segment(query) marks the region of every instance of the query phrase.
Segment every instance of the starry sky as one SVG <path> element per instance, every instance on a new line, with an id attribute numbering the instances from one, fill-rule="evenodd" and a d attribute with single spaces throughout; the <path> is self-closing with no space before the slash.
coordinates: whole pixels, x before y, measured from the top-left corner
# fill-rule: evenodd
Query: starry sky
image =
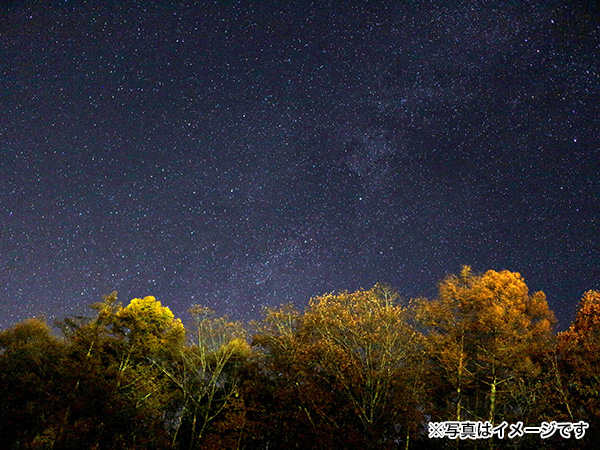
<path id="1" fill-rule="evenodd" d="M 435 295 L 438 281 L 467 263 L 477 271 L 506 269 L 521 272 L 531 291 L 544 290 L 563 330 L 570 324 L 583 291 L 600 288 L 600 11 L 593 1 L 474 2 L 362 1 L 219 1 L 215 2 L 43 1 L 4 2 L 0 9 L 0 329 L 31 316 L 45 315 L 50 319 L 93 312 L 86 306 L 116 289 L 122 302 L 152 294 L 184 321 L 190 305 L 204 304 L 241 321 L 260 318 L 261 308 L 291 301 L 303 308 L 310 297 L 337 290 L 367 288 L 379 281 L 390 283 L 405 298 Z"/>

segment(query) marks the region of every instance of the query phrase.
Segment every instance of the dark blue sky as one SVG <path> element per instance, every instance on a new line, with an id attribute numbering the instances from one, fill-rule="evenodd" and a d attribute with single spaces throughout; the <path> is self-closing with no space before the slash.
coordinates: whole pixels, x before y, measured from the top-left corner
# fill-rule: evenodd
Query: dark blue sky
<path id="1" fill-rule="evenodd" d="M 313 2 L 214 2 L 199 6 L 162 2 L 25 2 L 0 8 L 0 328 L 41 313 L 51 318 L 88 312 L 86 306 L 115 289 L 124 303 L 135 297 L 153 295 L 182 318 L 190 305 L 201 302 L 240 319 L 258 318 L 262 307 L 292 300 L 302 308 L 310 297 L 334 290 L 367 288 L 379 281 L 389 282 L 406 298 L 435 295 L 437 282 L 467 263 L 478 271 L 507 269 L 520 272 L 532 291 L 543 290 L 563 329 L 569 324 L 583 291 L 600 288 L 600 12 L 593 2 L 454 2 Z"/>

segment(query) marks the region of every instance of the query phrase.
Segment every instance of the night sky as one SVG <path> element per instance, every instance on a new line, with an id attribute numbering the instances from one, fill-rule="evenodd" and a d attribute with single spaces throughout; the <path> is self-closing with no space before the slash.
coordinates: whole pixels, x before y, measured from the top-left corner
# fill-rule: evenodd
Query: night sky
<path id="1" fill-rule="evenodd" d="M 49 320 L 93 312 L 87 306 L 116 289 L 122 302 L 152 294 L 185 322 L 190 305 L 204 304 L 240 320 L 259 319 L 262 307 L 292 301 L 302 309 L 311 297 L 332 291 L 369 288 L 379 280 L 391 284 L 405 298 L 435 295 L 438 281 L 467 263 L 477 271 L 508 269 L 522 274 L 531 291 L 544 290 L 563 330 L 570 324 L 583 291 L 600 288 L 600 11 L 594 2 L 444 2 L 440 1 L 332 2 L 217 1 L 209 3 L 92 1 L 14 2 L 0 6 L 0 329 L 31 316 L 46 315 Z"/>

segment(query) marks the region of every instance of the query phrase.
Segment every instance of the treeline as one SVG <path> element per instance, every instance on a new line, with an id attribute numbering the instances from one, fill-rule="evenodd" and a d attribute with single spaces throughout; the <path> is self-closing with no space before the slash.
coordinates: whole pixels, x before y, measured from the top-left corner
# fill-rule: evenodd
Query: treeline
<path id="1" fill-rule="evenodd" d="M 574 322 L 566 332 L 554 333 L 555 319 L 542 292 L 530 293 L 520 274 L 507 271 L 474 274 L 465 266 L 460 274 L 449 276 L 440 283 L 437 298 L 402 301 L 390 287 L 379 284 L 369 290 L 329 294 L 311 299 L 303 313 L 290 305 L 266 309 L 261 321 L 245 325 L 218 316 L 202 305 L 191 308 L 192 322 L 187 328 L 153 297 L 133 300 L 123 307 L 112 293 L 93 306 L 94 317 L 66 319 L 59 324 L 63 336 L 57 337 L 43 320 L 30 319 L 0 333 L 0 449 L 325 449 L 466 448 L 594 448 L 600 414 L 600 292 L 585 293 Z M 545 440 L 534 434 L 512 439 L 465 440 L 428 438 L 428 422 L 469 420 L 539 426 L 542 421 L 576 422 L 583 419 L 591 425 L 583 439 L 552 437 Z"/>

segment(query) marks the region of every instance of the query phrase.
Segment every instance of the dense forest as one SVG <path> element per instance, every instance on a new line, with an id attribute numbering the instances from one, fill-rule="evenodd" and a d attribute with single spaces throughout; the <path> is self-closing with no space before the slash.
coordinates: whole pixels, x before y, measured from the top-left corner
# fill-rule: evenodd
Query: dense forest
<path id="1" fill-rule="evenodd" d="M 198 304 L 190 310 L 193 320 L 186 326 L 154 297 L 136 298 L 123 307 L 114 292 L 93 306 L 91 317 L 72 317 L 50 325 L 39 319 L 29 319 L 0 332 L 0 449 L 268 449 L 567 448 L 592 448 L 600 417 L 600 292 L 590 291 L 583 296 L 573 323 L 566 332 L 555 333 L 555 319 L 542 292 L 531 293 L 519 273 L 491 270 L 477 275 L 465 266 L 460 273 L 441 280 L 436 298 L 402 301 L 391 287 L 379 284 L 368 290 L 327 294 L 311 299 L 303 312 L 290 304 L 265 309 L 261 321 L 245 324 L 229 320 Z M 448 421 L 503 423 L 537 427 L 543 422 L 589 422 L 584 437 L 562 437 L 558 431 L 545 439 L 535 432 L 512 438 L 466 439 L 429 437 L 430 423 Z"/>

